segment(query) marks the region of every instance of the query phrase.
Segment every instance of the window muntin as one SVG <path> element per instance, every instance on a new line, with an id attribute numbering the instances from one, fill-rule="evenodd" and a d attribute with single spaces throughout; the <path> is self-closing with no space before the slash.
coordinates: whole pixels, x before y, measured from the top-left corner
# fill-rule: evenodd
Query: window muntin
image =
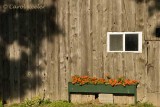
<path id="1" fill-rule="evenodd" d="M 108 32 L 107 35 L 107 51 L 110 52 L 130 52 L 141 53 L 142 51 L 142 32 Z"/>

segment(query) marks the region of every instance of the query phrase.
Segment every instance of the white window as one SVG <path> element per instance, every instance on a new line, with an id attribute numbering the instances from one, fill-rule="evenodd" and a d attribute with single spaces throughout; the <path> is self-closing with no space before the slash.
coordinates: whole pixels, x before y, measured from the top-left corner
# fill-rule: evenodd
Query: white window
<path id="1" fill-rule="evenodd" d="M 107 52 L 126 52 L 141 53 L 142 51 L 142 32 L 108 32 L 107 35 Z"/>

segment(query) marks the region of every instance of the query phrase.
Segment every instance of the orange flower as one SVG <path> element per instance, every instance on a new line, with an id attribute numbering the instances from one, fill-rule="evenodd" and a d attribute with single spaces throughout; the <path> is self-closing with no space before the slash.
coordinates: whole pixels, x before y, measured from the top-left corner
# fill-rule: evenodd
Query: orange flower
<path id="1" fill-rule="evenodd" d="M 139 82 L 136 80 L 125 79 L 124 77 L 119 77 L 118 79 L 114 79 L 108 78 L 107 82 L 104 78 L 89 77 L 87 76 L 80 76 L 74 75 L 76 76 L 72 76 L 72 84 L 78 84 L 82 85 L 90 83 L 91 84 L 105 84 L 106 83 L 112 85 L 112 86 L 121 85 L 125 86 L 128 85 L 138 84 Z"/>

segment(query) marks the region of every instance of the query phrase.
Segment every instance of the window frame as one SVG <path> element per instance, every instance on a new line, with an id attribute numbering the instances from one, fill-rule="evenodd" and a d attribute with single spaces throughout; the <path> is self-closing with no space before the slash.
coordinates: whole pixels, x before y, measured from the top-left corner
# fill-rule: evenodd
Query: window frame
<path id="1" fill-rule="evenodd" d="M 142 32 L 107 32 L 107 52 L 116 52 L 114 53 L 119 52 L 117 53 L 121 52 L 122 54 L 122 52 L 131 53 L 142 53 Z M 138 51 L 125 51 L 125 35 L 128 34 L 138 34 Z M 123 46 L 122 44 L 123 51 L 110 51 L 110 35 L 114 35 L 113 34 L 117 35 L 121 35 L 122 33 L 123 39 Z"/>

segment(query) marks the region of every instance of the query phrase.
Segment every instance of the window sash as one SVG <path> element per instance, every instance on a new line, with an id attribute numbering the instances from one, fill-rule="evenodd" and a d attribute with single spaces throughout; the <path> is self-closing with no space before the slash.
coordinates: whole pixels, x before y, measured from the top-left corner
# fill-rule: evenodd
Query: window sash
<path id="1" fill-rule="evenodd" d="M 125 52 L 138 53 L 142 53 L 142 32 L 108 32 L 107 35 L 107 52 Z M 138 51 L 125 51 L 125 35 L 128 34 L 138 34 Z M 110 51 L 110 35 L 114 35 L 112 34 L 119 35 L 123 35 L 123 47 L 122 45 L 123 51 Z"/>

